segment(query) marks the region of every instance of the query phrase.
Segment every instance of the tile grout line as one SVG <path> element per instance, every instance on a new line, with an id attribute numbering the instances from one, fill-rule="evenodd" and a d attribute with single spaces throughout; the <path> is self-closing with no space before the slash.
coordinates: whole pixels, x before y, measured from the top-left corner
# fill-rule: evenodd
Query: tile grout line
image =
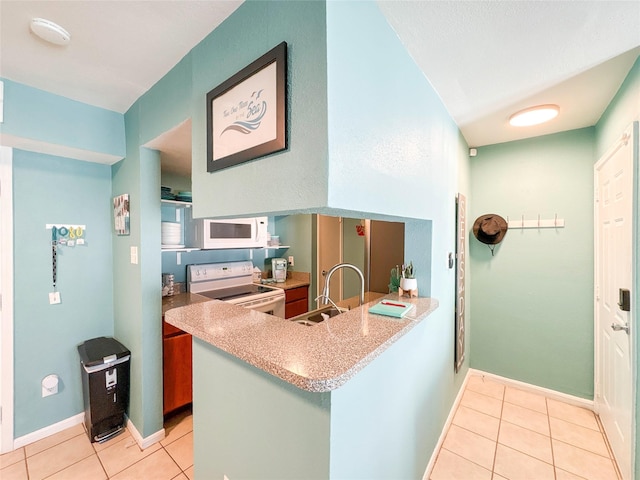
<path id="1" fill-rule="evenodd" d="M 476 462 L 465 457 L 460 454 L 449 449 L 444 447 L 441 447 L 440 451 L 445 450 L 451 454 L 456 456 L 463 460 L 481 468 L 491 473 L 494 473 L 488 469 L 484 466 Z"/>
<path id="2" fill-rule="evenodd" d="M 495 467 L 497 456 L 497 451 L 499 442 L 501 426 L 502 422 L 502 418 L 504 407 L 506 392 L 506 387 L 503 386 L 502 397 L 498 427 L 498 430 L 495 443 L 494 453 L 494 457 L 491 470 L 492 480 L 495 475 Z M 482 377 L 483 381 L 484 383 L 484 377 Z"/>
<path id="3" fill-rule="evenodd" d="M 105 467 L 100 457 L 94 446 L 94 451 L 97 459 L 105 475 L 106 479 L 109 479 L 109 475 L 108 475 Z"/>
<path id="4" fill-rule="evenodd" d="M 40 454 L 52 449 L 78 437 L 78 436 L 86 434 L 86 429 L 85 433 L 81 433 L 68 438 L 35 453 L 35 454 L 27 456 L 26 446 L 21 448 L 25 448 L 24 452 L 25 454 L 24 461 L 28 479 L 31 477 L 29 470 L 28 458 L 33 458 Z M 65 466 L 59 470 L 51 473 L 46 476 L 43 480 L 61 472 L 67 468 L 76 464 L 89 458 L 93 454 L 91 454 Z M 91 444 L 91 446 L 95 455 L 95 450 Z"/>
<path id="5" fill-rule="evenodd" d="M 618 480 L 622 480 L 622 476 L 616 459 L 610 444 L 599 415 L 595 415 L 597 424 L 601 434 L 603 437 L 610 458 L 613 464 Z"/>
<path id="6" fill-rule="evenodd" d="M 555 462 L 555 457 L 553 445 L 551 425 L 548 402 L 548 398 L 544 396 L 545 400 L 545 405 L 547 413 L 547 422 L 549 430 L 549 439 L 551 455 L 554 477 L 557 480 L 557 468 Z"/>

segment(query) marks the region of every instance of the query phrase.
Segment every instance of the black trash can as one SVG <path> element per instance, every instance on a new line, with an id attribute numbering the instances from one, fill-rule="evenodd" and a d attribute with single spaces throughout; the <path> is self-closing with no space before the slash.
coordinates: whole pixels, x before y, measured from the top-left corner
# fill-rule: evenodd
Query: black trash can
<path id="1" fill-rule="evenodd" d="M 123 431 L 125 426 L 125 414 L 128 408 L 129 400 L 130 365 L 130 351 L 118 341 L 110 337 L 99 337 L 86 341 L 77 347 L 81 362 L 82 379 L 85 413 L 85 424 L 91 442 L 103 442 Z"/>

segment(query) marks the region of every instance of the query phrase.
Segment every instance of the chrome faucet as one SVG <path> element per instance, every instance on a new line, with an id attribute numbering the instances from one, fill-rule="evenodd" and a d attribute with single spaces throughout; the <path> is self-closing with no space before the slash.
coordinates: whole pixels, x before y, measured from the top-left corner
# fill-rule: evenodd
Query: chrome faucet
<path id="1" fill-rule="evenodd" d="M 322 293 L 318 298 L 324 297 L 323 305 L 327 305 L 329 303 L 326 299 L 330 299 L 329 294 L 329 290 L 330 280 L 333 273 L 337 270 L 341 268 L 349 268 L 353 270 L 357 273 L 360 278 L 361 284 L 361 290 L 360 294 L 359 305 L 364 305 L 364 287 L 365 283 L 364 276 L 360 269 L 354 265 L 347 263 L 341 263 L 332 267 L 326 274 L 324 287 Z"/>
<path id="2" fill-rule="evenodd" d="M 329 297 L 322 294 L 315 298 L 315 302 L 317 303 L 319 299 L 323 299 L 323 304 L 325 304 L 330 303 L 334 308 L 340 312 L 344 311 L 345 310 L 337 306 L 337 304 Z"/>

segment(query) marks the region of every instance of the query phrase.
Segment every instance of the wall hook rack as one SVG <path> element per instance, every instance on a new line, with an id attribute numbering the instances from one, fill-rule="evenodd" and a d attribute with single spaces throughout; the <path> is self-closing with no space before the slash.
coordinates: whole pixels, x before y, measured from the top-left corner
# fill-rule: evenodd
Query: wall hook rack
<path id="1" fill-rule="evenodd" d="M 535 219 L 525 219 L 525 215 L 523 213 L 517 220 L 511 220 L 509 216 L 507 216 L 508 229 L 546 228 L 565 228 L 565 221 L 563 218 L 559 218 L 556 213 L 553 218 L 542 218 L 539 213 Z"/>

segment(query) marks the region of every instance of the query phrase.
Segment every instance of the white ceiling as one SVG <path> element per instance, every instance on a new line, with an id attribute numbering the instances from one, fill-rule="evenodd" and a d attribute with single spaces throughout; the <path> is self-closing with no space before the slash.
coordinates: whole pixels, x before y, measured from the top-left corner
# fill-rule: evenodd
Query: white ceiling
<path id="1" fill-rule="evenodd" d="M 595 125 L 640 53 L 640 1 L 539 1 L 535 0 L 507 1 L 485 0 L 463 1 L 394 1 L 377 2 L 401 40 L 439 94 L 470 146 L 480 146 Z M 0 0 L 0 76 L 73 99 L 123 113 L 198 43 L 241 4 L 241 0 L 107 1 L 86 0 L 68 1 L 26 1 Z M 539 103 L 557 103 L 561 109 L 560 117 L 544 126 L 517 130 L 507 125 L 508 116 L 517 110 Z M 172 164 L 182 158 L 184 166 L 177 169 L 190 169 L 190 124 L 184 124 L 156 142 L 157 147 L 171 152 Z M 58 23 L 71 33 L 72 41 L 67 47 L 51 46 L 30 33 L 29 24 L 32 17 L 43 17 Z"/>

